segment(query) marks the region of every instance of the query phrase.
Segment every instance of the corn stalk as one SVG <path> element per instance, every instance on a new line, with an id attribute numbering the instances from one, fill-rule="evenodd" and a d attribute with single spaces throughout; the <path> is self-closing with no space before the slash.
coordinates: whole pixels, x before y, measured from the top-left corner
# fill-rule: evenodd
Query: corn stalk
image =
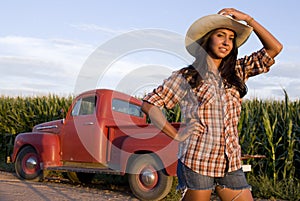
<path id="1" fill-rule="evenodd" d="M 271 122 L 268 112 L 266 108 L 263 108 L 263 124 L 265 129 L 265 133 L 267 141 L 267 142 L 265 145 L 265 149 L 267 150 L 269 155 L 271 159 L 271 168 L 273 173 L 274 183 L 274 187 L 277 181 L 278 175 L 276 168 L 277 163 L 276 156 L 276 149 L 281 141 L 282 141 L 282 136 L 276 141 L 278 142 L 274 142 L 275 138 L 275 130 L 277 122 L 277 118 L 276 116 L 272 125 Z"/>
<path id="2" fill-rule="evenodd" d="M 295 172 L 294 161 L 294 157 L 295 145 L 296 141 L 295 134 L 293 131 L 293 123 L 290 105 L 290 102 L 286 91 L 284 89 L 285 97 L 285 119 L 284 117 L 285 123 L 285 127 L 286 139 L 284 145 L 286 151 L 284 152 L 285 158 L 283 172 L 283 179 L 286 179 L 288 173 L 289 177 L 288 179 L 293 179 L 294 177 Z"/>

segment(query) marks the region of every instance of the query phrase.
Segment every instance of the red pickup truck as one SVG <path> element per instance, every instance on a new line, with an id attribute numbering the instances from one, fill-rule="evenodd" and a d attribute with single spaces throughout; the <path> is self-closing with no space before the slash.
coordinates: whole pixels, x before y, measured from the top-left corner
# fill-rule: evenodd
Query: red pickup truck
<path id="1" fill-rule="evenodd" d="M 127 175 L 130 187 L 135 196 L 143 200 L 157 200 L 162 198 L 167 195 L 171 188 L 173 177 L 176 173 L 177 158 L 176 156 L 178 143 L 164 134 L 153 125 L 146 123 L 146 116 L 141 110 L 141 100 L 125 94 L 116 91 L 104 89 L 98 89 L 83 93 L 76 97 L 67 114 L 65 119 L 48 122 L 34 126 L 32 132 L 18 134 L 15 140 L 12 160 L 15 164 L 15 168 L 17 175 L 21 178 L 31 180 L 43 180 L 45 172 L 53 170 L 67 172 L 70 179 L 74 181 L 88 182 L 95 173 Z M 174 124 L 179 130 L 180 124 Z"/>

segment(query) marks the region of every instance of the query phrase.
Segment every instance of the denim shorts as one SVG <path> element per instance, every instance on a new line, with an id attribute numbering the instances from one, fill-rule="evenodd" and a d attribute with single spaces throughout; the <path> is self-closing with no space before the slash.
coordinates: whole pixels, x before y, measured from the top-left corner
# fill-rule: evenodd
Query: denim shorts
<path id="1" fill-rule="evenodd" d="M 193 190 L 212 190 L 218 185 L 224 188 L 228 188 L 234 190 L 249 189 L 252 187 L 247 183 L 244 172 L 240 169 L 232 172 L 227 172 L 224 177 L 211 177 L 203 175 L 200 174 L 195 172 L 186 166 L 179 160 L 178 161 L 177 173 L 178 179 L 178 184 L 177 189 L 180 190 L 190 189 Z"/>

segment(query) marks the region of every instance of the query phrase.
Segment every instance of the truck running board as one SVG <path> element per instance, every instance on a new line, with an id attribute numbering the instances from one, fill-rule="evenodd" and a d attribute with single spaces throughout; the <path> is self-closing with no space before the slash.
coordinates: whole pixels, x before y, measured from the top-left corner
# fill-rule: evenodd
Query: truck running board
<path id="1" fill-rule="evenodd" d="M 57 167 L 49 167 L 43 170 L 51 171 L 55 171 L 70 172 L 77 172 L 94 173 L 108 174 L 119 175 L 123 175 L 123 173 L 112 169 L 106 168 L 86 168 L 80 167 L 64 166 L 61 166 Z"/>

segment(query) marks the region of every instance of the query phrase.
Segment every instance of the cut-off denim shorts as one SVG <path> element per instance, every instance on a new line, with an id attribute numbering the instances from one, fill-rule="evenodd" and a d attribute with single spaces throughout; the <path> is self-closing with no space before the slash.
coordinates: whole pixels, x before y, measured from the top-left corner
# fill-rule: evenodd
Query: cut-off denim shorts
<path id="1" fill-rule="evenodd" d="M 200 174 L 195 172 L 186 166 L 179 160 L 178 161 L 177 173 L 178 179 L 178 183 L 177 190 L 184 191 L 187 189 L 196 190 L 212 190 L 218 185 L 222 187 L 223 188 L 228 188 L 234 190 L 251 189 L 251 187 L 247 182 L 244 172 L 240 169 L 232 172 L 227 172 L 224 177 L 211 177 L 203 175 Z"/>

